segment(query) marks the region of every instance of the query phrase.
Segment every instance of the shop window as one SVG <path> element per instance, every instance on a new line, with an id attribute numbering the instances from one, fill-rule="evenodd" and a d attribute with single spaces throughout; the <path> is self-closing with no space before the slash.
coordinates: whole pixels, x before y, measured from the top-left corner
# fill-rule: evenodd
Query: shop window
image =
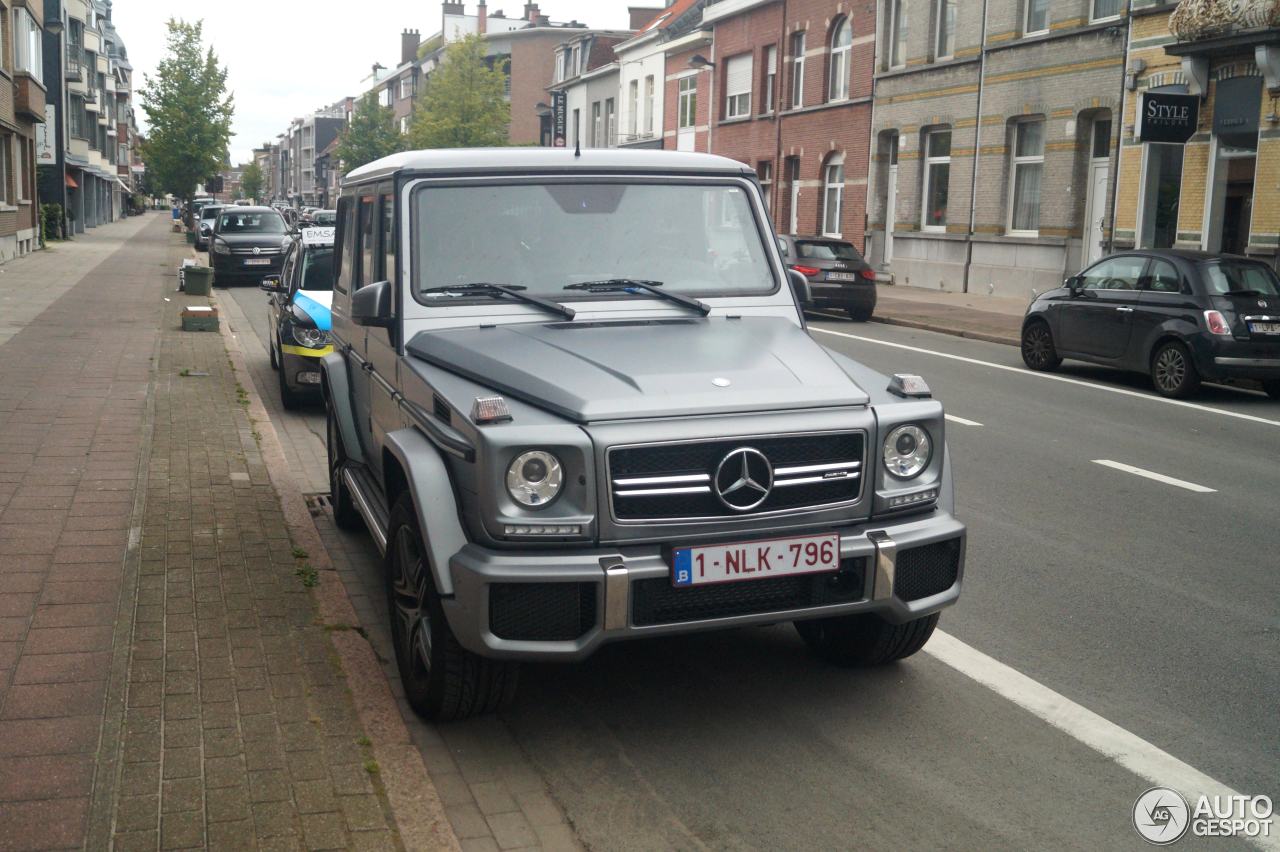
<path id="1" fill-rule="evenodd" d="M 1141 200 L 1139 212 L 1140 227 L 1137 245 L 1142 248 L 1169 248 L 1175 243 L 1180 198 L 1183 164 L 1183 145 L 1149 143 L 1144 145 L 1145 151 Z"/>
<path id="2" fill-rule="evenodd" d="M 924 160 L 922 196 L 922 229 L 929 231 L 946 231 L 951 157 L 951 129 L 931 130 L 924 135 Z"/>
<path id="3" fill-rule="evenodd" d="M 1038 235 L 1039 225 L 1044 158 L 1044 122 L 1039 120 L 1017 122 L 1014 126 L 1014 138 L 1011 181 L 1012 193 L 1010 208 L 1009 233 L 1017 235 Z"/>

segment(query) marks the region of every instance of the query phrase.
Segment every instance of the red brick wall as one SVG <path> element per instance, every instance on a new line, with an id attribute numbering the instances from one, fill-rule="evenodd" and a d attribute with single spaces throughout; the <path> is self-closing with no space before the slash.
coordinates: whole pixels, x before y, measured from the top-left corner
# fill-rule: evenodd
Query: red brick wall
<path id="1" fill-rule="evenodd" d="M 555 47 L 564 38 L 563 34 L 548 33 L 544 35 L 512 39 L 511 72 L 511 87 L 509 140 L 512 145 L 540 144 L 541 124 L 535 108 L 539 102 L 550 103 L 550 96 L 545 88 L 553 82 L 555 55 Z"/>
<path id="2" fill-rule="evenodd" d="M 724 93 L 717 92 L 716 124 L 712 138 L 712 151 L 738 160 L 756 168 L 764 161 L 773 164 L 772 210 L 779 229 L 786 230 L 790 223 L 790 186 L 786 178 L 786 158 L 799 157 L 801 188 L 798 206 L 798 229 L 801 234 L 820 233 L 825 193 L 821 185 L 828 162 L 835 153 L 844 156 L 845 186 L 841 220 L 842 236 L 863 250 L 865 225 L 874 43 L 874 37 L 858 44 L 859 39 L 874 35 L 876 14 L 874 0 L 789 0 L 783 21 L 783 3 L 772 4 L 715 24 L 716 57 L 719 63 L 719 78 L 723 79 L 725 59 L 750 50 L 754 56 L 753 116 L 749 121 L 722 123 Z M 850 17 L 855 42 L 850 55 L 851 73 L 849 102 L 827 105 L 829 48 L 833 25 L 839 16 Z M 790 34 L 803 30 L 807 34 L 803 110 L 791 109 Z M 779 49 L 779 71 L 775 104 L 785 109 L 779 117 L 760 117 L 765 66 L 764 47 L 775 43 Z"/>
<path id="3" fill-rule="evenodd" d="M 669 54 L 666 59 L 666 78 L 663 112 L 664 148 L 674 151 L 677 147 L 677 139 L 679 96 L 679 81 L 676 76 L 690 71 L 689 59 L 698 54 L 708 57 L 709 47 L 700 47 L 677 54 Z M 708 128 L 711 111 L 711 73 L 705 70 L 697 72 L 697 104 L 695 124 L 697 128 Z M 708 132 L 699 129 L 695 137 L 695 151 L 708 152 Z"/>

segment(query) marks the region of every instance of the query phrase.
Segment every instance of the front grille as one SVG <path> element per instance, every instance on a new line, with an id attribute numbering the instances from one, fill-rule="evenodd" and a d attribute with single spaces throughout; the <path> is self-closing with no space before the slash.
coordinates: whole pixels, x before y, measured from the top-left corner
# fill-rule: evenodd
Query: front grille
<path id="1" fill-rule="evenodd" d="M 861 431 L 772 437 L 718 439 L 713 441 L 611 448 L 608 459 L 614 517 L 620 521 L 708 519 L 819 507 L 856 501 L 860 495 L 865 438 Z M 745 446 L 757 450 L 766 457 L 773 470 L 773 487 L 762 503 L 744 511 L 726 506 L 715 492 L 717 470 L 728 454 Z"/>
<path id="2" fill-rule="evenodd" d="M 688 587 L 674 587 L 669 578 L 654 578 L 635 581 L 631 587 L 633 625 L 648 626 L 776 612 L 863 600 L 865 587 L 865 560 L 860 558 L 843 559 L 838 574 L 792 576 Z"/>
<path id="3" fill-rule="evenodd" d="M 489 586 L 489 619 L 491 632 L 500 639 L 534 641 L 569 641 L 579 638 L 595 626 L 597 615 L 597 585 L 593 583 L 497 583 Z"/>
<path id="4" fill-rule="evenodd" d="M 273 256 L 279 254 L 282 250 L 278 247 L 260 247 L 256 256 Z M 255 256 L 255 252 L 253 247 L 232 247 L 232 254 L 237 255 Z"/>
<path id="5" fill-rule="evenodd" d="M 956 583 L 959 570 L 961 541 L 959 538 L 898 552 L 895 565 L 894 586 L 894 595 L 905 601 L 915 601 L 946 591 Z"/>

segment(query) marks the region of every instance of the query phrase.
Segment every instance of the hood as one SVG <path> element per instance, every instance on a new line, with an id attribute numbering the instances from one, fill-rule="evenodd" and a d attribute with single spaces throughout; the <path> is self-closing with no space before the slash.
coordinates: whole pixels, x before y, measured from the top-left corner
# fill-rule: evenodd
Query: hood
<path id="1" fill-rule="evenodd" d="M 407 344 L 409 354 L 577 422 L 859 405 L 866 405 L 868 397 L 826 351 L 794 323 L 782 317 L 705 318 L 526 324 L 420 332 Z"/>
<path id="2" fill-rule="evenodd" d="M 293 309 L 295 314 L 300 312 L 318 329 L 324 331 L 332 331 L 331 308 L 333 295 L 332 291 L 297 290 L 294 294 L 292 301 Z"/>

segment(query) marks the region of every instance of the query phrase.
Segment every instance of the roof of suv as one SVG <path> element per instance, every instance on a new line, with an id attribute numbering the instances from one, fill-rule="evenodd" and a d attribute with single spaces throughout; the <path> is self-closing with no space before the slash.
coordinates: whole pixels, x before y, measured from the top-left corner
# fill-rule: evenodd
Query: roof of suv
<path id="1" fill-rule="evenodd" d="M 752 170 L 740 162 L 714 155 L 658 150 L 584 149 L 578 157 L 573 148 L 513 148 L 442 149 L 414 151 L 395 154 L 358 168 L 347 175 L 347 181 L 358 181 L 386 176 L 401 171 L 484 172 L 539 171 L 638 171 L 662 174 L 676 172 L 692 173 L 749 174 Z"/>

